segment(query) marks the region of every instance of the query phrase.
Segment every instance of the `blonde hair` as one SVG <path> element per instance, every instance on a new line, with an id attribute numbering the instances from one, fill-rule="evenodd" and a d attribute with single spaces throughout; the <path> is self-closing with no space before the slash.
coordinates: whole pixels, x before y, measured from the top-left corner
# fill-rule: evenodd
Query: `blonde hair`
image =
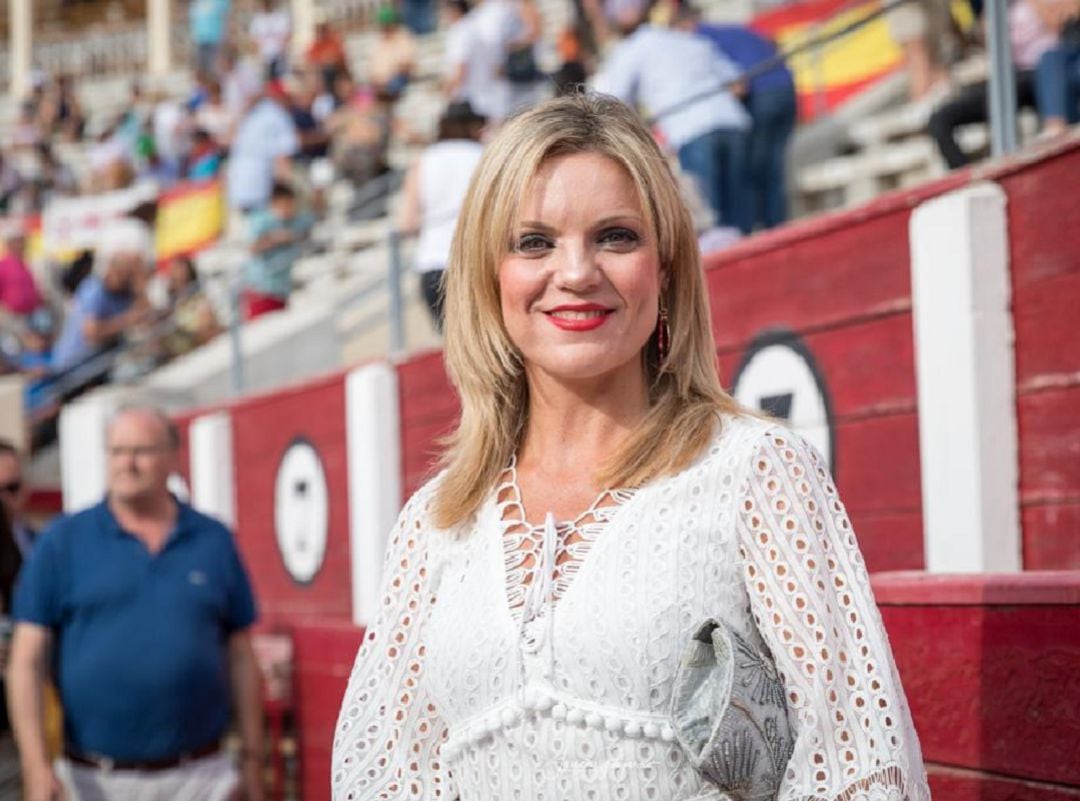
<path id="1" fill-rule="evenodd" d="M 475 172 L 458 220 L 446 276 L 445 362 L 461 401 L 461 416 L 456 430 L 445 440 L 441 466 L 446 470 L 436 491 L 433 511 L 436 525 L 446 529 L 470 519 L 489 494 L 520 445 L 528 415 L 528 391 L 521 354 L 510 339 L 501 316 L 498 268 L 509 249 L 520 199 L 542 164 L 551 158 L 578 153 L 602 154 L 621 165 L 634 181 L 668 278 L 661 290 L 670 318 L 670 350 L 661 364 L 654 332 L 642 352 L 649 385 L 649 411 L 637 430 L 598 468 L 597 479 L 605 487 L 632 487 L 687 467 L 708 443 L 715 430 L 718 412 L 738 410 L 736 402 L 723 391 L 718 377 L 706 290 L 694 226 L 668 163 L 637 115 L 625 105 L 607 96 L 576 94 L 547 102 L 508 121 L 488 146 Z"/>

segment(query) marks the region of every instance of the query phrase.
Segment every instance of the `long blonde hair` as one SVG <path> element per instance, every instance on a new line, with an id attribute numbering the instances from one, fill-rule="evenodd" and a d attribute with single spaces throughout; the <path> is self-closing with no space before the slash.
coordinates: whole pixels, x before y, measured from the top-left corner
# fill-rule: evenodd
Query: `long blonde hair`
<path id="1" fill-rule="evenodd" d="M 600 153 L 621 165 L 634 180 L 668 280 L 661 290 L 670 318 L 670 350 L 663 363 L 658 357 L 655 332 L 642 351 L 649 387 L 649 411 L 637 430 L 598 468 L 597 481 L 605 487 L 632 487 L 687 467 L 714 434 L 718 412 L 738 410 L 735 401 L 723 391 L 718 378 L 705 284 L 693 222 L 665 158 L 636 114 L 622 103 L 606 96 L 579 94 L 548 101 L 506 123 L 486 149 L 474 175 L 458 220 L 446 276 L 445 363 L 461 401 L 461 416 L 456 430 L 447 438 L 441 462 L 445 472 L 433 499 L 435 525 L 447 529 L 470 518 L 490 493 L 519 446 L 528 415 L 529 398 L 522 357 L 508 335 L 501 314 L 497 269 L 509 250 L 520 199 L 543 162 L 554 157 L 578 153 Z"/>

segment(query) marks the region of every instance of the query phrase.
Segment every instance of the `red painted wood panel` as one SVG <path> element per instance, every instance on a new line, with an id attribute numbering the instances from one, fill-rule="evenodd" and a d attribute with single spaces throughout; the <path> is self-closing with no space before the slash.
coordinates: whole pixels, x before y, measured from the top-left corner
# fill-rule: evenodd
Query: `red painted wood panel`
<path id="1" fill-rule="evenodd" d="M 1080 184 L 1080 143 L 1074 141 L 1052 156 L 1002 175 L 998 179 L 1008 196 L 1007 212 L 1010 243 L 1010 260 L 1014 291 L 1018 291 L 1029 285 L 1064 275 L 1080 273 L 1080 224 L 1080 194 L 1075 190 Z M 1061 298 L 1064 304 L 1069 306 L 1070 298 Z M 1071 302 L 1075 307 L 1075 294 Z"/>
<path id="2" fill-rule="evenodd" d="M 927 761 L 1080 787 L 1080 605 L 934 606 L 930 589 L 926 606 L 890 606 L 886 593 L 878 592 L 880 607 Z"/>
<path id="3" fill-rule="evenodd" d="M 1060 570 L 1065 569 L 1080 570 L 1080 503 L 1055 504 L 1030 505 L 1022 509 L 1023 551 L 1024 570 Z"/>
<path id="4" fill-rule="evenodd" d="M 237 539 L 253 579 L 264 618 L 269 622 L 295 623 L 300 620 L 351 620 L 351 593 L 344 376 L 339 374 L 304 386 L 295 390 L 259 397 L 233 407 L 234 462 L 237 476 Z M 274 496 L 276 475 L 281 458 L 296 437 L 308 438 L 318 451 L 324 467 L 328 491 L 328 541 L 322 566 L 310 584 L 300 585 L 288 574 L 277 546 L 274 517 Z"/>
<path id="5" fill-rule="evenodd" d="M 882 513 L 853 511 L 851 515 L 852 525 L 869 571 L 873 572 L 899 570 L 919 570 L 925 567 L 922 512 L 917 510 L 910 512 Z"/>
<path id="6" fill-rule="evenodd" d="M 836 427 L 834 470 L 837 486 L 854 521 L 860 512 L 918 512 L 921 508 L 921 495 L 917 419 L 914 413 L 873 417 L 841 424 Z"/>
<path id="7" fill-rule="evenodd" d="M 1064 786 L 1033 782 L 936 765 L 927 765 L 932 798 L 942 801 L 1077 801 L 1080 797 L 1080 788 L 1071 788 Z"/>
<path id="8" fill-rule="evenodd" d="M 363 630 L 352 626 L 303 625 L 292 630 L 296 663 L 294 687 L 296 695 L 295 713 L 301 752 L 301 797 L 306 801 L 329 801 L 330 793 L 332 743 L 338 713 L 355 657 L 363 636 Z"/>
<path id="9" fill-rule="evenodd" d="M 1080 300 L 1080 267 L 1074 272 L 1035 283 L 1016 290 L 1014 296 L 1014 321 L 1016 336 L 1016 365 L 1018 386 L 1024 388 L 1040 384 L 1040 378 L 1048 375 L 1073 376 L 1080 375 L 1080 338 L 1077 331 L 1078 310 L 1077 305 Z M 1080 242 L 1073 252 L 1073 262 L 1080 265 Z M 1080 222 L 1071 228 L 1080 232 Z"/>
<path id="10" fill-rule="evenodd" d="M 856 317 L 873 316 L 907 307 L 910 302 L 909 252 L 907 234 L 908 209 L 901 208 L 850 227 L 834 228 L 799 241 L 797 246 L 772 250 L 743 257 L 721 253 L 707 259 L 707 276 L 713 319 L 713 331 L 719 348 L 737 346 L 762 329 L 779 326 L 797 330 L 839 325 Z"/>
<path id="11" fill-rule="evenodd" d="M 1020 481 L 1022 502 L 1044 501 L 1080 501 L 1080 386 L 1057 390 L 1034 393 L 1019 397 L 1018 405 L 1018 423 L 1020 439 Z"/>
<path id="12" fill-rule="evenodd" d="M 908 311 L 801 336 L 823 375 L 836 420 L 912 410 L 916 403 L 916 388 L 913 346 L 912 319 Z M 738 366 L 750 342 L 746 341 L 719 350 L 718 356 L 721 375 L 730 390 Z"/>

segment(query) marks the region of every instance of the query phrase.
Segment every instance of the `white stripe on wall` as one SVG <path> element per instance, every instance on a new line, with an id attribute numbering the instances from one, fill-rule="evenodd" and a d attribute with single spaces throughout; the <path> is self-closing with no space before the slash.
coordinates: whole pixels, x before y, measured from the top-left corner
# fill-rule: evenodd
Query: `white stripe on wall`
<path id="1" fill-rule="evenodd" d="M 232 529 L 236 523 L 236 495 L 231 414 L 225 410 L 201 416 L 192 420 L 189 431 L 189 450 L 192 505 L 200 511 L 217 518 Z"/>
<path id="2" fill-rule="evenodd" d="M 346 377 L 346 420 L 353 619 L 361 627 L 375 618 L 380 602 L 381 571 L 388 535 L 395 522 L 401 506 L 401 455 L 398 387 L 396 370 L 388 363 L 374 363 L 353 370 Z"/>
<path id="3" fill-rule="evenodd" d="M 1005 192 L 997 184 L 983 182 L 922 203 L 911 216 L 910 229 L 913 311 L 926 566 L 932 572 L 1014 571 L 1021 569 L 1013 322 L 1010 310 L 1010 286 Z"/>

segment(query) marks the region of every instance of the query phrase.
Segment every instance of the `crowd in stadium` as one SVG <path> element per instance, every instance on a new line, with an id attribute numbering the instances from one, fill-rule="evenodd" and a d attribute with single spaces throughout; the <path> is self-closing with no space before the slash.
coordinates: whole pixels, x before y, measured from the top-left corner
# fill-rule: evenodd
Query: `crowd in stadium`
<path id="1" fill-rule="evenodd" d="M 247 243 L 248 257 L 242 271 L 241 315 L 248 320 L 286 307 L 293 287 L 292 269 L 326 207 L 326 190 L 335 182 L 384 191 L 396 189 L 392 144 L 411 154 L 394 225 L 419 237 L 415 261 L 423 295 L 437 325 L 441 319 L 440 276 L 446 265 L 456 214 L 486 138 L 508 115 L 545 97 L 590 85 L 648 111 L 654 129 L 698 194 L 704 218 L 738 235 L 778 225 L 788 218 L 785 157 L 797 118 L 796 85 L 775 44 L 746 25 L 713 25 L 683 0 L 580 0 L 573 25 L 546 31 L 536 0 L 439 0 L 412 0 L 379 8 L 369 23 L 377 31 L 358 68 L 333 20 L 319 16 L 309 45 L 298 54 L 287 3 L 263 0 L 242 19 L 231 0 L 193 0 L 189 5 L 191 90 L 181 96 L 149 81 L 133 80 L 123 112 L 106 119 L 81 105 L 77 78 L 37 74 L 0 152 L 0 210 L 6 214 L 0 276 L 0 369 L 26 373 L 29 419 L 44 426 L 72 393 L 117 374 L 113 360 L 104 370 L 87 363 L 122 339 L 138 343 L 122 359 L 129 371 L 142 372 L 211 340 L 225 325 L 205 296 L 193 261 L 184 255 L 157 266 L 152 237 L 153 207 L 136 209 L 106 247 L 33 271 L 21 216 L 39 214 L 59 198 L 105 193 L 149 182 L 162 191 L 184 182 L 223 178 L 228 212 L 227 235 Z M 1078 120 L 1080 52 L 1076 0 L 1012 0 L 1009 21 L 1021 103 L 1036 107 L 1049 136 Z M 913 0 L 891 16 L 894 38 L 903 46 L 914 98 L 932 98 L 937 105 L 928 127 L 950 167 L 969 160 L 954 140 L 957 127 L 986 117 L 984 83 L 949 94 L 948 65 L 977 37 L 977 22 L 964 37 L 940 35 L 957 27 L 944 0 Z M 415 126 L 397 107 L 412 82 L 437 80 L 445 108 L 434 136 Z M 438 76 L 419 74 L 420 42 L 438 26 L 443 30 L 443 62 Z M 539 47 L 552 42 L 559 58 L 555 71 L 542 71 Z M 84 155 L 78 171 L 57 153 L 74 147 Z"/>

